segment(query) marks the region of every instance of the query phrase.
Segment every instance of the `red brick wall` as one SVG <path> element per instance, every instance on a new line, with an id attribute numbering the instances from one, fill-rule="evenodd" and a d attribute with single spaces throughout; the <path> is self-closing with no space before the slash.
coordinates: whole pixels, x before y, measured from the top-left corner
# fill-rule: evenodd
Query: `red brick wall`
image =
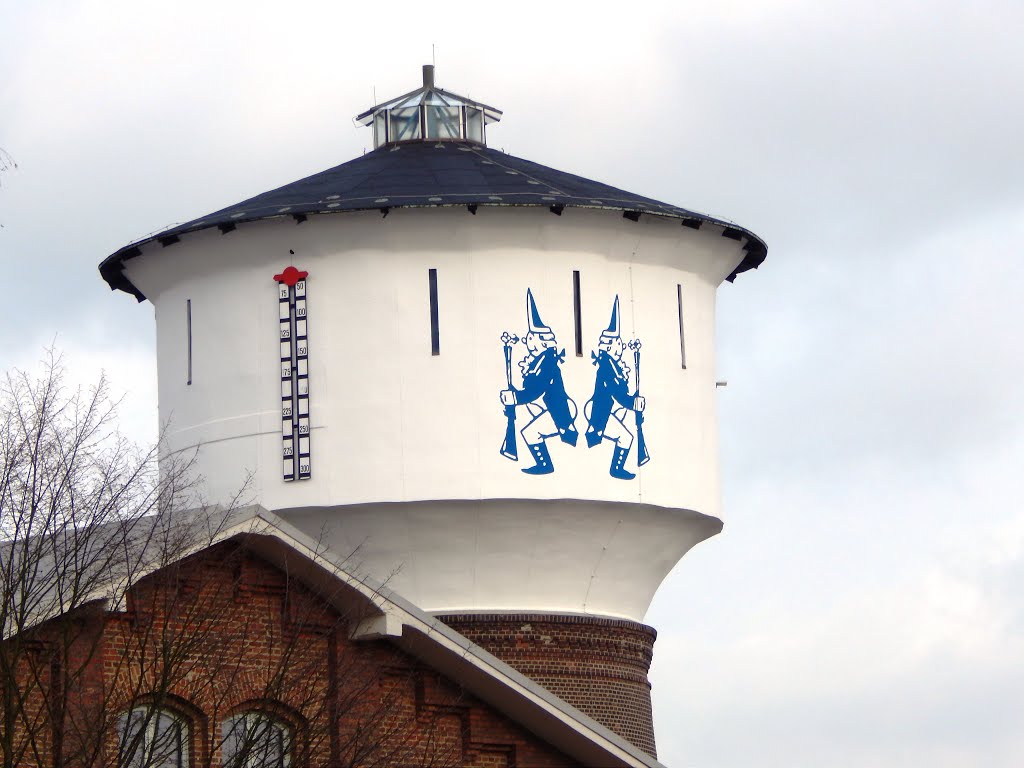
<path id="1" fill-rule="evenodd" d="M 652 756 L 656 756 L 648 674 L 656 633 L 653 628 L 635 622 L 584 616 L 544 614 L 444 614 L 437 618 Z"/>
<path id="2" fill-rule="evenodd" d="M 254 708 L 270 712 L 293 727 L 298 738 L 295 765 L 337 768 L 344 766 L 435 766 L 565 768 L 576 763 L 386 640 L 358 642 L 349 640 L 349 626 L 359 615 L 342 615 L 277 569 L 236 544 L 224 544 L 146 579 L 133 589 L 124 612 L 97 612 L 74 621 L 57 620 L 38 635 L 50 642 L 72 630 L 80 632 L 73 650 L 85 663 L 85 671 L 69 678 L 61 730 L 67 766 L 109 766 L 117 764 L 118 717 L 136 702 L 156 702 L 183 715 L 191 729 L 191 767 L 219 766 L 221 722 L 232 714 Z M 54 726 L 45 722 L 39 731 L 43 754 L 49 754 Z"/>

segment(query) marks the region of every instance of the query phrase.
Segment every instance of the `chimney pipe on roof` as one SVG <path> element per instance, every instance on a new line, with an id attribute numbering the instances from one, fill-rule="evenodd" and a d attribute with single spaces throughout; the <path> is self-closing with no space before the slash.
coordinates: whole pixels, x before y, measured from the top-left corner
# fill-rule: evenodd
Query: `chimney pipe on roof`
<path id="1" fill-rule="evenodd" d="M 429 89 L 434 89 L 434 65 L 430 64 L 431 65 L 423 65 L 422 69 L 423 77 L 423 87 Z"/>

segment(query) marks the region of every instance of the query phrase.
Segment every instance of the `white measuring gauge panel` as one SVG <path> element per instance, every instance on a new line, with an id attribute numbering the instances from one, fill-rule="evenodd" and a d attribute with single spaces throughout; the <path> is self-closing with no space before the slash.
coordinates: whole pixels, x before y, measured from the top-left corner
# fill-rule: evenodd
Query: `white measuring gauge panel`
<path id="1" fill-rule="evenodd" d="M 274 278 L 278 283 L 280 338 L 280 360 L 283 480 L 288 481 L 309 479 L 311 475 L 310 448 L 309 389 L 306 286 L 307 273 L 290 266 Z"/>

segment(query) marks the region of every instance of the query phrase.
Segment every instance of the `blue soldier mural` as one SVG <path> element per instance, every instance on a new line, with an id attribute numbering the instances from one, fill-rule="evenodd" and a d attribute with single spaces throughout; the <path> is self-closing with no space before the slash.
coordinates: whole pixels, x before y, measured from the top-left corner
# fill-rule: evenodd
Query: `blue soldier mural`
<path id="1" fill-rule="evenodd" d="M 565 351 L 557 349 L 557 339 L 552 329 L 544 324 L 539 314 L 532 292 L 528 288 L 526 305 L 528 330 L 524 338 L 520 339 L 505 332 L 502 336 L 505 346 L 506 378 L 507 388 L 500 392 L 500 399 L 505 408 L 507 421 L 506 438 L 501 450 L 502 455 L 517 461 L 515 422 L 518 407 L 528 420 L 519 432 L 531 452 L 536 464 L 521 471 L 529 475 L 545 475 L 553 472 L 554 468 L 546 441 L 557 435 L 562 442 L 575 447 L 579 436 L 574 422 L 577 414 L 577 404 L 566 394 L 560 367 L 564 363 Z M 511 345 L 521 340 L 525 345 L 528 353 L 519 364 L 522 377 L 522 387 L 517 389 L 512 386 L 511 365 Z"/>
<path id="2" fill-rule="evenodd" d="M 646 405 L 645 398 L 639 395 L 639 341 L 631 342 L 628 346 L 634 350 L 634 356 L 637 387 L 633 394 L 629 394 L 629 378 L 631 370 L 623 358 L 626 346 L 621 339 L 619 317 L 619 297 L 615 296 L 609 327 L 600 334 L 597 353 L 592 352 L 593 363 L 597 368 L 593 395 L 584 408 L 588 422 L 586 438 L 588 447 L 592 448 L 607 440 L 615 445 L 609 473 L 614 478 L 626 480 L 635 479 L 635 474 L 625 469 L 625 463 L 634 442 L 634 434 L 625 423 L 630 412 L 634 413 L 638 440 L 638 466 L 647 463 L 649 457 L 643 435 L 643 415 Z"/>

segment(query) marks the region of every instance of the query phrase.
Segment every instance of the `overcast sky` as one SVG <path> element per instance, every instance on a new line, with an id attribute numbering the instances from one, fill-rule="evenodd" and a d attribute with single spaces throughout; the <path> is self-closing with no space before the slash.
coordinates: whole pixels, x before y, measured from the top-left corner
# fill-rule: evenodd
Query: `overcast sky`
<path id="1" fill-rule="evenodd" d="M 768 241 L 766 264 L 719 290 L 720 396 L 725 532 L 689 553 L 665 583 L 646 620 L 660 630 L 652 676 L 659 757 L 672 768 L 839 767 L 1019 768 L 1024 762 L 1024 352 L 1024 149 L 1024 4 L 1017 2 L 752 2 L 440 4 L 436 3 L 78 2 L 0 0 L 0 144 L 20 166 L 0 178 L 0 252 L 5 298 L 0 311 L 0 369 L 33 364 L 54 337 L 82 381 L 105 369 L 125 397 L 123 426 L 136 440 L 151 441 L 157 432 L 152 307 L 107 289 L 95 266 L 126 242 L 350 159 L 369 147 L 370 133 L 350 120 L 374 102 L 415 88 L 436 44 L 438 84 L 506 110 L 489 143 L 525 158 L 740 223 Z"/>

